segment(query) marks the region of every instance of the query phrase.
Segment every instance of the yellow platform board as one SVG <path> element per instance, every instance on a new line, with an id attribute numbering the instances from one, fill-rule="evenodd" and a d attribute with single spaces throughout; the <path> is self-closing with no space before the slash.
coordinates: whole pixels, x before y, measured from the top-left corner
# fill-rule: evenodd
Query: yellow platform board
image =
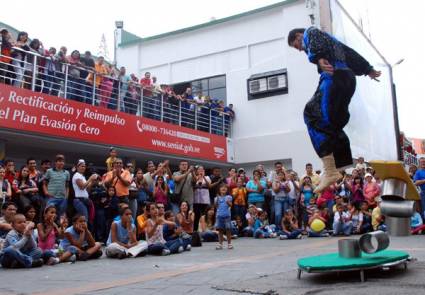
<path id="1" fill-rule="evenodd" d="M 368 162 L 375 171 L 378 176 L 383 180 L 390 178 L 395 178 L 403 181 L 407 183 L 407 191 L 406 200 L 420 200 L 420 196 L 415 185 L 414 184 L 409 175 L 403 166 L 402 162 L 396 161 L 389 161 L 376 160 Z"/>

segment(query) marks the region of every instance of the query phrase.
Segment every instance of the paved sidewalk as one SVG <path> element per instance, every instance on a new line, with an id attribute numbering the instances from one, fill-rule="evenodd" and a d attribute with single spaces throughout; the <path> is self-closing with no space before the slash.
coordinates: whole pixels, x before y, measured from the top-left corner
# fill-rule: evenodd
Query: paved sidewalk
<path id="1" fill-rule="evenodd" d="M 234 240 L 235 249 L 216 251 L 214 243 L 204 243 L 203 247 L 195 248 L 190 252 L 164 257 L 151 256 L 121 260 L 108 259 L 104 257 L 96 261 L 80 262 L 73 264 L 62 264 L 51 267 L 47 266 L 37 269 L 0 270 L 0 294 L 43 294 L 47 295 L 74 294 L 122 294 L 126 293 L 141 294 L 291 294 L 388 294 L 425 294 L 425 250 L 424 246 L 425 236 L 402 237 L 391 237 L 390 249 L 405 250 L 420 260 L 410 265 L 407 271 L 400 269 L 384 272 L 371 271 L 366 273 L 367 282 L 360 284 L 358 273 L 347 273 L 339 275 L 303 274 L 301 281 L 296 278 L 296 260 L 301 257 L 337 251 L 337 238 L 315 238 L 287 241 L 273 240 L 257 240 L 249 238 Z"/>

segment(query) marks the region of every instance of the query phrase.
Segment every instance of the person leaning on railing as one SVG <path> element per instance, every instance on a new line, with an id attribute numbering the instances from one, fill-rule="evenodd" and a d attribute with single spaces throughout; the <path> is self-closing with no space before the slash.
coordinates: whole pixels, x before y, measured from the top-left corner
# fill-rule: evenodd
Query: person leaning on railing
<path id="1" fill-rule="evenodd" d="M 140 101 L 140 97 L 137 91 L 136 86 L 134 82 L 130 82 L 129 84 L 128 82 L 128 88 L 126 93 L 124 93 L 124 109 L 122 109 L 124 112 L 135 115 L 137 112 L 138 102 Z"/>
<path id="2" fill-rule="evenodd" d="M 96 78 L 94 78 L 94 73 L 90 72 L 87 78 L 87 80 L 90 84 L 95 86 L 97 90 L 98 89 L 99 89 L 102 82 L 104 76 L 108 75 L 108 70 L 104 63 L 104 59 L 103 57 L 99 57 L 95 63 L 95 68 Z M 102 101 L 102 97 L 101 99 L 100 94 L 98 91 L 99 94 L 97 99 L 98 101 Z M 106 105 L 105 101 L 103 101 L 102 106 Z"/>
<path id="3" fill-rule="evenodd" d="M 23 80 L 24 76 L 25 66 L 24 67 L 25 54 L 26 56 L 25 51 L 29 51 L 29 47 L 27 43 L 28 41 L 28 34 L 25 32 L 20 32 L 18 35 L 15 45 L 18 49 L 23 49 L 21 50 L 12 50 L 12 57 L 13 59 L 12 63 L 14 68 L 15 75 L 15 79 L 13 85 L 14 86 L 20 88 L 22 85 Z"/>
<path id="4" fill-rule="evenodd" d="M 120 83 L 119 86 L 120 87 L 119 92 L 119 98 L 120 104 L 119 109 L 128 113 L 132 113 L 128 111 L 132 107 L 127 104 L 127 107 L 126 105 L 127 95 L 128 95 L 127 91 L 132 93 L 131 94 L 131 98 L 137 97 L 138 95 L 136 87 L 134 87 L 130 92 L 129 89 L 129 83 L 132 82 L 131 77 L 126 74 L 126 69 L 125 67 L 121 67 L 118 75 L 118 79 Z M 137 104 L 135 107 L 137 113 Z M 130 110 L 134 110 L 134 108 L 133 108 Z"/>
<path id="5" fill-rule="evenodd" d="M 80 72 L 80 76 L 82 80 L 84 80 L 85 85 L 84 90 L 84 94 L 85 102 L 88 104 L 92 104 L 93 89 L 93 85 L 87 81 L 88 76 L 90 72 L 94 71 L 95 67 L 95 62 L 92 56 L 90 51 L 86 51 L 84 55 L 81 59 L 81 62 L 85 69 Z"/>
<path id="6" fill-rule="evenodd" d="M 30 54 L 26 54 L 25 62 L 24 83 L 25 81 L 24 88 L 28 89 L 32 89 L 32 83 L 33 75 L 37 76 L 36 82 L 35 89 L 36 93 L 41 91 L 41 78 L 44 78 L 39 76 L 38 71 L 39 67 L 42 63 L 42 57 L 44 54 L 44 49 L 42 44 L 39 39 L 34 39 L 29 43 L 29 48 Z M 35 62 L 35 67 L 33 66 Z M 35 73 L 33 73 L 34 71 L 35 69 Z"/>
<path id="7" fill-rule="evenodd" d="M 14 42 L 10 33 L 6 29 L 2 29 L 1 32 L 1 44 L 0 67 L 0 83 L 5 83 L 9 85 L 11 84 L 11 79 L 13 71 L 13 69 L 11 65 L 12 61 L 11 55 L 12 53 L 12 47 L 14 46 Z"/>
<path id="8" fill-rule="evenodd" d="M 57 81 L 55 77 L 56 67 L 55 58 L 56 52 L 56 48 L 52 47 L 51 47 L 45 57 L 44 78 L 45 76 L 44 85 L 42 91 L 42 92 L 46 94 L 50 94 L 53 90 L 54 85 L 58 82 Z"/>
<path id="9" fill-rule="evenodd" d="M 69 63 L 68 72 L 68 85 L 66 85 L 67 89 L 67 98 L 73 100 L 82 102 L 83 100 L 81 94 L 81 86 L 80 73 L 82 66 L 80 58 L 80 52 L 77 50 L 73 50 L 71 55 L 67 57 L 67 62 Z"/>

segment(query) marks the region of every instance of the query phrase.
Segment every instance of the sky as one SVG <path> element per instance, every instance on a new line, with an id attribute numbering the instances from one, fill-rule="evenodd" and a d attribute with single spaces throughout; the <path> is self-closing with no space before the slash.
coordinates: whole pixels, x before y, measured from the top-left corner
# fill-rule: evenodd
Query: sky
<path id="1" fill-rule="evenodd" d="M 103 33 L 108 46 L 109 58 L 113 59 L 113 34 L 116 20 L 124 20 L 124 29 L 142 37 L 150 36 L 210 21 L 213 18 L 220 18 L 276 3 L 281 0 L 184 0 L 174 1 L 170 0 L 140 1 L 120 0 L 111 5 L 104 1 L 94 0 L 89 1 L 75 0 L 60 5 L 58 1 L 48 0 L 33 1 L 29 0 L 21 0 L 10 4 L 11 9 L 1 9 L 0 20 L 20 30 L 27 31 L 31 38 L 39 38 L 46 47 L 66 45 L 69 50 L 77 49 L 81 51 L 89 50 L 94 54 L 98 54 Z M 423 55 L 425 51 L 423 14 L 425 13 L 425 1 L 421 0 L 402 1 L 398 0 L 339 0 L 357 22 L 361 20 L 365 31 L 379 50 L 392 65 L 403 58 L 402 63 L 394 67 L 394 80 L 397 92 L 400 128 L 409 137 L 425 138 L 425 80 L 424 76 L 425 62 Z M 385 126 L 372 126 L 372 128 L 385 128 Z"/>

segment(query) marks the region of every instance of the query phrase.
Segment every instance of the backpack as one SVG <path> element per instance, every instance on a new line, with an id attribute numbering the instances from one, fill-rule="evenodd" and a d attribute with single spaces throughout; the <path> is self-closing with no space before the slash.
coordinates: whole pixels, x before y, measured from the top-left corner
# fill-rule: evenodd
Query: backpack
<path id="1" fill-rule="evenodd" d="M 201 247 L 202 245 L 201 238 L 199 232 L 193 232 L 192 235 L 192 241 L 191 243 L 192 247 Z"/>

